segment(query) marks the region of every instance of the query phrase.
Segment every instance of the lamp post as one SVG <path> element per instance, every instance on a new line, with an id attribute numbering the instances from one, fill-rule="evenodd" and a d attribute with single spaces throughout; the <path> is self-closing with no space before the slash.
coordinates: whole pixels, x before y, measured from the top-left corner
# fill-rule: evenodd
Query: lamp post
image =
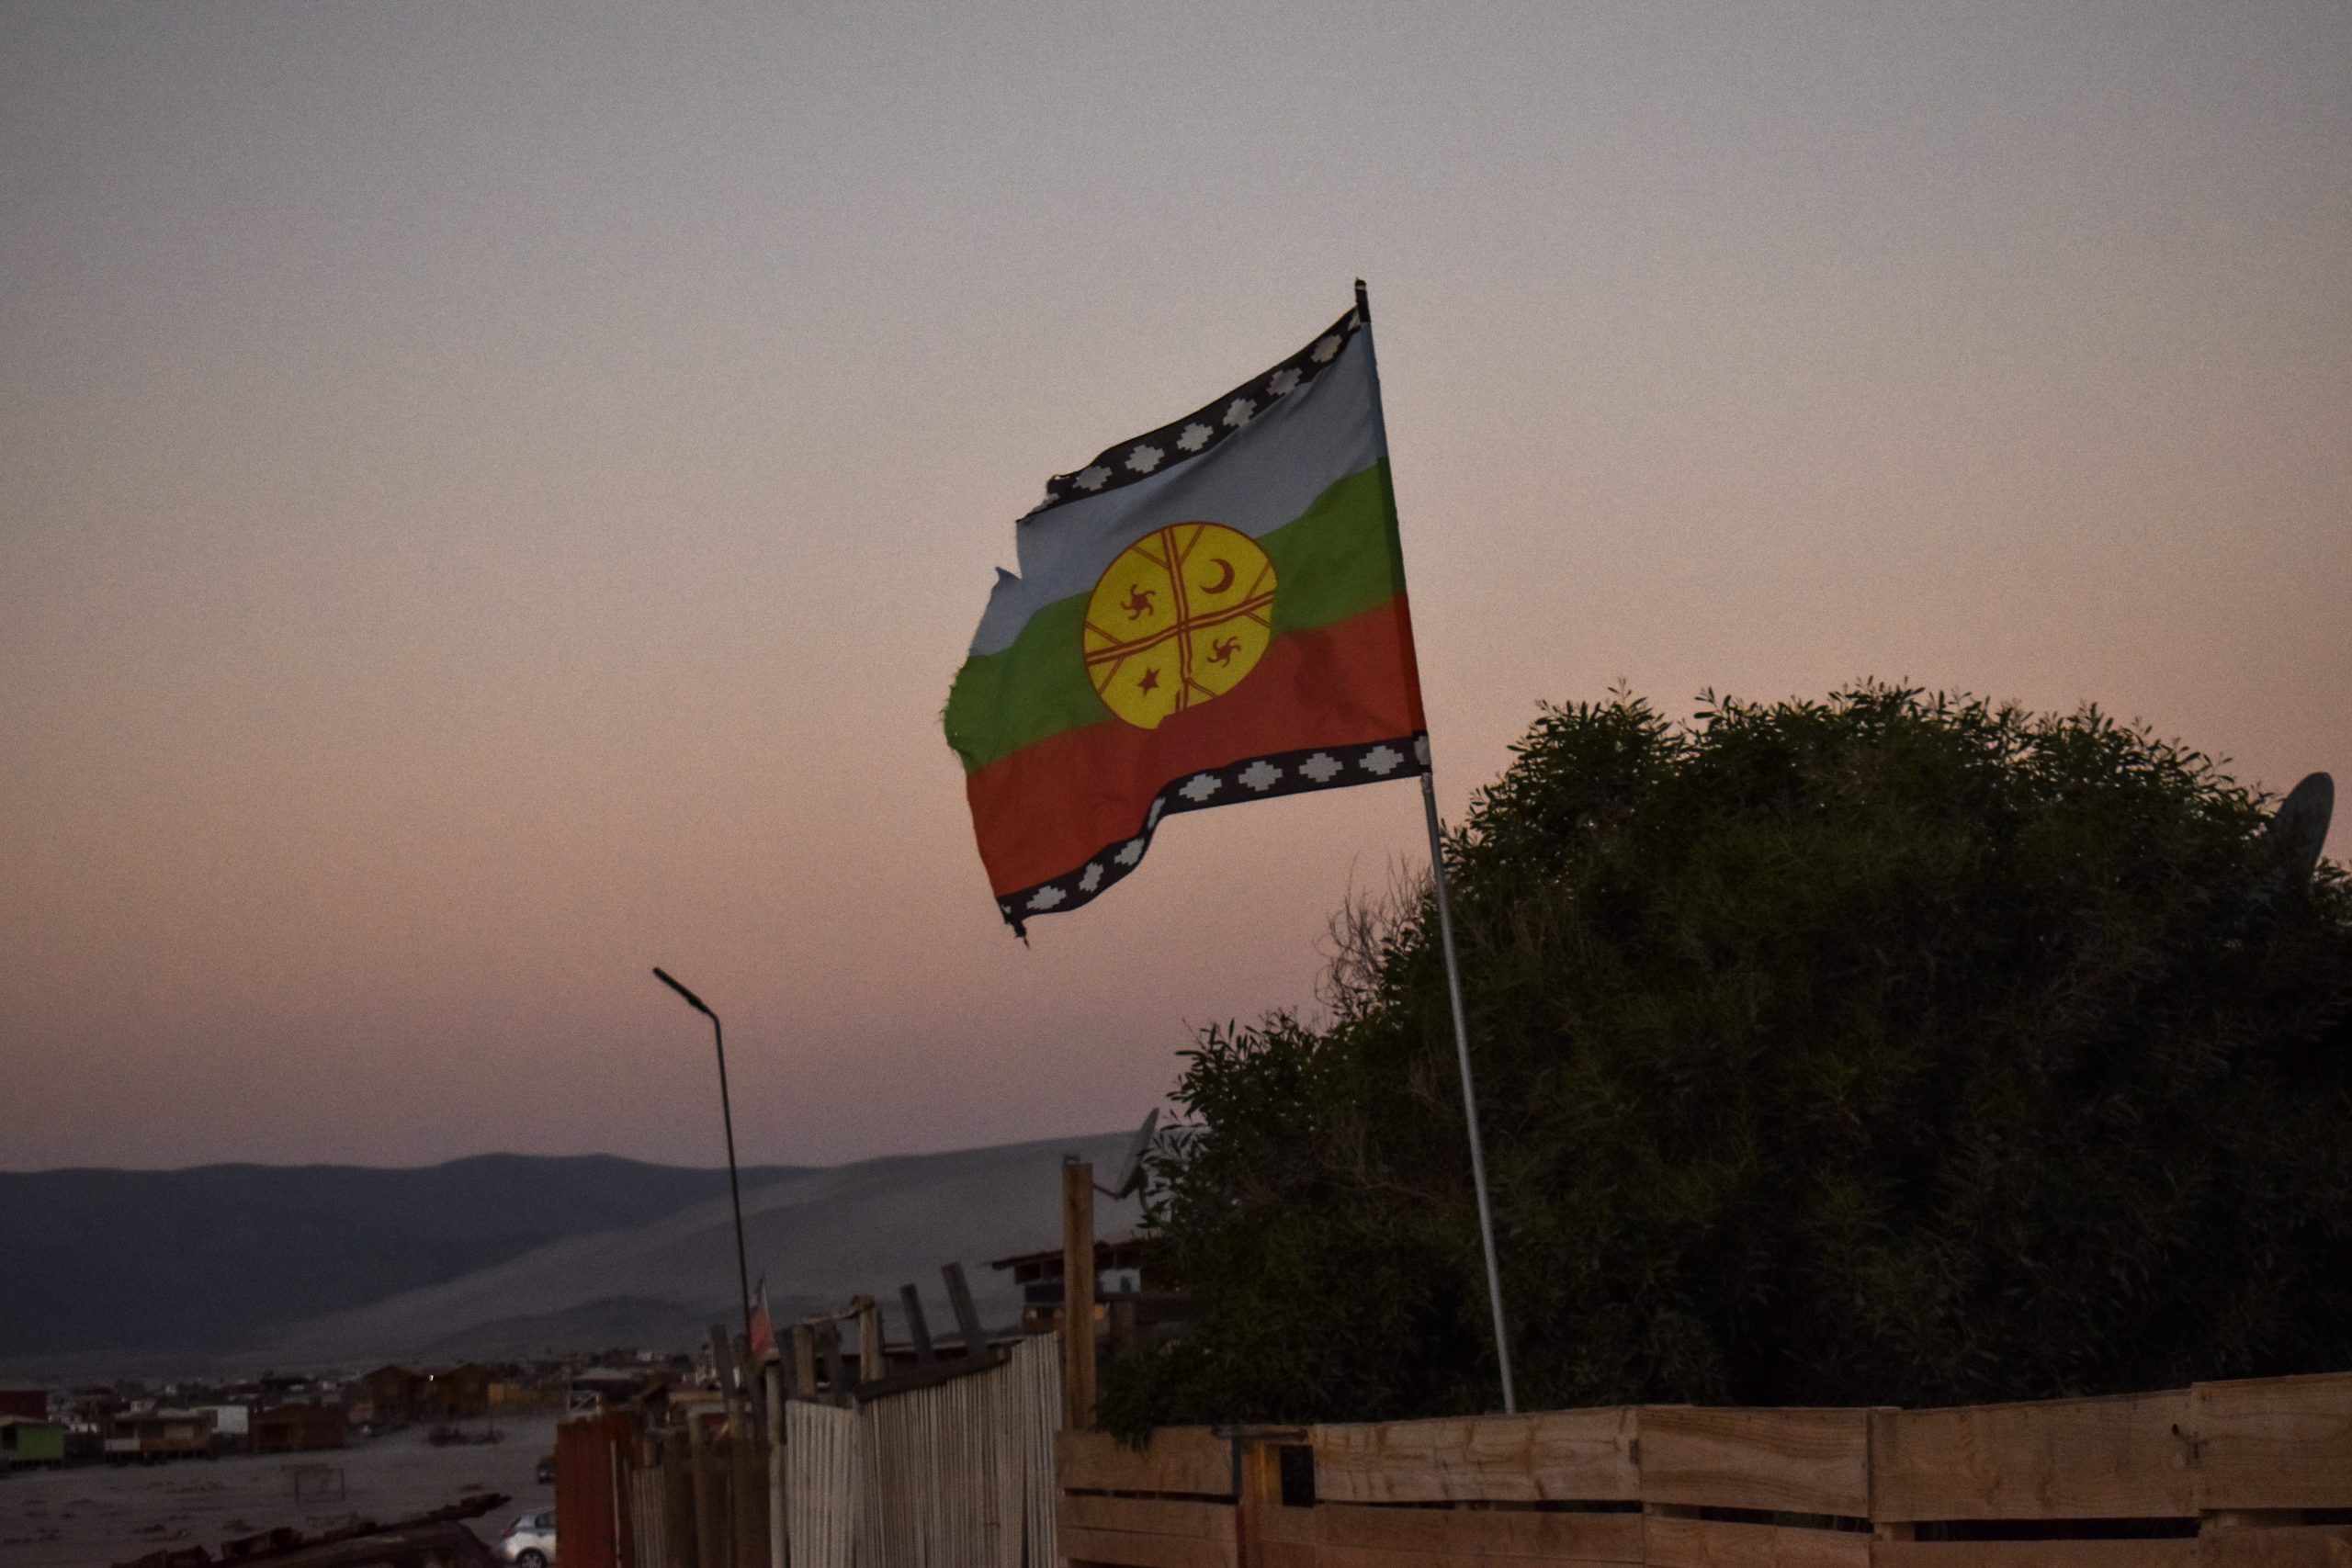
<path id="1" fill-rule="evenodd" d="M 653 975 L 712 1022 L 717 1051 L 730 1184 L 739 1268 L 739 1288 L 746 1346 L 750 1345 L 752 1334 L 752 1313 L 747 1263 L 735 1154 L 721 1024 L 718 1016 L 698 996 L 662 968 L 655 965 Z"/>

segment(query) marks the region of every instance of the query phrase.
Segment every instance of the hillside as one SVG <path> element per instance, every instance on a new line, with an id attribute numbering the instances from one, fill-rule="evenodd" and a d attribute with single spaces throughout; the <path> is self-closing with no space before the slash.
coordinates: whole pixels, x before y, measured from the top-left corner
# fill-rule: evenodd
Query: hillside
<path id="1" fill-rule="evenodd" d="M 163 1172 L 64 1170 L 0 1177 L 0 1372 L 46 1377 L 361 1364 L 395 1356 L 440 1360 L 615 1344 L 684 1348 L 734 1311 L 734 1255 L 726 1174 L 609 1158 L 487 1156 L 422 1169 L 226 1166 Z M 920 1283 L 936 1329 L 951 1325 L 937 1266 L 962 1260 L 988 1321 L 1008 1323 L 1018 1312 L 1014 1292 L 985 1266 L 992 1257 L 1054 1245 L 1059 1237 L 1058 1162 L 1069 1151 L 1092 1158 L 1106 1181 L 1127 1147 L 1125 1134 L 863 1161 L 837 1168 L 755 1167 L 743 1171 L 746 1245 L 780 1319 L 838 1304 L 862 1291 L 884 1299 L 896 1325 L 898 1284 Z M 1135 1205 L 1097 1200 L 1104 1233 L 1133 1224 Z"/>
<path id="2" fill-rule="evenodd" d="M 421 1168 L 224 1165 L 158 1172 L 78 1168 L 0 1176 L 0 1366 L 115 1351 L 219 1351 L 251 1343 L 277 1327 L 448 1280 L 573 1235 L 639 1225 L 725 1194 L 726 1171 L 666 1167 L 606 1156 L 551 1157 L 492 1154 Z M 796 1173 L 793 1167 L 761 1167 L 745 1172 L 746 1181 L 763 1185 Z"/>
<path id="3" fill-rule="evenodd" d="M 1057 1245 L 1060 1233 L 1058 1166 L 1065 1152 L 1084 1155 L 1105 1180 L 1125 1154 L 1129 1134 L 1117 1134 L 927 1155 L 893 1156 L 746 1184 L 745 1236 L 753 1277 L 765 1276 L 775 1314 L 785 1321 L 869 1292 L 882 1300 L 898 1336 L 897 1286 L 909 1281 L 921 1287 L 934 1331 L 953 1332 L 937 1268 L 947 1260 L 963 1262 L 985 1321 L 999 1326 L 1018 1316 L 1018 1297 L 1010 1282 L 985 1266 L 994 1257 Z M 582 1344 L 692 1345 L 712 1322 L 733 1321 L 736 1281 L 730 1213 L 723 1197 L 631 1228 L 570 1236 L 467 1275 L 288 1328 L 260 1348 L 283 1365 L 344 1363 L 372 1358 L 523 1355 Z M 1105 1235 L 1134 1224 L 1136 1205 L 1097 1198 L 1097 1230 Z"/>

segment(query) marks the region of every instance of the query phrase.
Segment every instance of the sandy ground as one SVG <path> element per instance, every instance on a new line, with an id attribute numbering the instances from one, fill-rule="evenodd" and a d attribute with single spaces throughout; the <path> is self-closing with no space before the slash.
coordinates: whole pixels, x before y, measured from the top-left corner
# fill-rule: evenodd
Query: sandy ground
<path id="1" fill-rule="evenodd" d="M 298 1456 L 343 1470 L 346 1495 L 317 1498 L 309 1481 L 300 1503 L 292 1498 L 287 1467 L 295 1456 L 234 1456 L 122 1470 L 100 1466 L 15 1474 L 0 1480 L 0 1568 L 105 1568 L 169 1546 L 202 1545 L 217 1554 L 221 1540 L 288 1524 L 310 1532 L 362 1517 L 386 1523 L 440 1506 L 471 1492 L 507 1493 L 514 1501 L 471 1523 L 477 1534 L 492 1542 L 515 1513 L 553 1506 L 553 1488 L 534 1481 L 537 1461 L 554 1448 L 555 1414 L 500 1421 L 503 1440 L 495 1445 L 434 1449 L 418 1427 L 371 1439 L 356 1438 L 345 1450 Z"/>

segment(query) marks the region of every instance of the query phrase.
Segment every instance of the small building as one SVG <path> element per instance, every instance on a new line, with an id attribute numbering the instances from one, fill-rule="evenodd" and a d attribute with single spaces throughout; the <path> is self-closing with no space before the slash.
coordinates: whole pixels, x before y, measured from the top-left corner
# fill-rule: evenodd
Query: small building
<path id="1" fill-rule="evenodd" d="M 213 1448 L 216 1452 L 241 1452 L 250 1449 L 252 1408 L 243 1404 L 217 1404 L 198 1407 L 212 1416 Z"/>
<path id="2" fill-rule="evenodd" d="M 251 1445 L 254 1453 L 286 1453 L 343 1449 L 347 1443 L 346 1412 L 340 1404 L 283 1404 L 261 1411 L 251 1418 Z"/>
<path id="3" fill-rule="evenodd" d="M 60 1422 L 15 1415 L 0 1415 L 0 1472 L 40 1466 L 56 1468 L 63 1465 L 65 1455 L 65 1427 Z"/>
<path id="4" fill-rule="evenodd" d="M 115 1417 L 103 1445 L 107 1461 L 117 1464 L 162 1462 L 176 1459 L 210 1457 L 212 1427 L 209 1411 L 175 1408 L 159 1408 L 119 1415 Z"/>
<path id="5" fill-rule="evenodd" d="M 1149 1233 L 1129 1232 L 1096 1239 L 1094 1329 L 1114 1356 L 1136 1348 L 1165 1342 L 1181 1335 L 1195 1314 L 1193 1303 L 1163 1263 L 1164 1254 Z M 1064 1253 L 1057 1247 L 992 1260 L 991 1269 L 1011 1273 L 1023 1294 L 1021 1331 L 1025 1334 L 1051 1333 L 1064 1322 Z"/>
<path id="6" fill-rule="evenodd" d="M 605 1409 L 658 1408 L 665 1404 L 686 1381 L 672 1368 L 638 1366 L 594 1366 L 576 1369 L 565 1381 L 562 1389 L 563 1408 L 571 1415 L 590 1414 Z"/>
<path id="7" fill-rule="evenodd" d="M 468 1363 L 429 1374 L 422 1402 L 429 1414 L 440 1418 L 458 1420 L 479 1418 L 488 1416 L 491 1405 L 491 1387 L 498 1379 L 492 1368 L 479 1363 Z"/>
<path id="8" fill-rule="evenodd" d="M 14 1416 L 45 1421 L 51 1415 L 50 1396 L 47 1389 L 36 1386 L 8 1383 L 0 1385 L 0 1416 Z"/>
<path id="9" fill-rule="evenodd" d="M 424 1373 L 395 1364 L 386 1364 L 368 1372 L 356 1381 L 354 1404 L 367 1406 L 368 1422 L 378 1427 L 395 1427 L 406 1424 L 420 1416 L 419 1404 L 427 1380 Z"/>

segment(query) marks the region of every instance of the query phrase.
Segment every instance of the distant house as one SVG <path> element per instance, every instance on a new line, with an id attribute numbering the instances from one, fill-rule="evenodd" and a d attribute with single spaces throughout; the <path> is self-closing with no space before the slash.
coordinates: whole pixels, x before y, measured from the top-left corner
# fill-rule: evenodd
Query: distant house
<path id="1" fill-rule="evenodd" d="M 254 1453 L 288 1453 L 345 1448 L 347 1440 L 347 1426 L 345 1408 L 336 1404 L 283 1404 L 261 1411 L 251 1419 L 251 1443 Z"/>
<path id="2" fill-rule="evenodd" d="M 249 1448 L 251 1434 L 251 1408 L 244 1404 L 216 1404 L 198 1407 L 212 1416 L 212 1444 L 216 1452 L 243 1452 Z"/>
<path id="3" fill-rule="evenodd" d="M 479 1363 L 467 1363 L 428 1375 L 423 1401 L 434 1416 L 448 1419 L 483 1418 L 488 1413 L 492 1403 L 491 1388 L 499 1380 L 492 1368 Z"/>
<path id="4" fill-rule="evenodd" d="M 1194 1310 L 1178 1282 L 1165 1271 L 1149 1235 L 1136 1231 L 1098 1238 L 1093 1248 L 1096 1277 L 1094 1315 L 1096 1329 L 1114 1354 L 1136 1346 L 1161 1341 L 1179 1333 Z M 1049 1333 L 1063 1325 L 1065 1294 L 1063 1250 L 1054 1247 L 992 1260 L 990 1268 L 1010 1274 L 1022 1292 L 1021 1330 L 1025 1334 Z"/>
<path id="5" fill-rule="evenodd" d="M 117 1414 L 103 1444 L 105 1456 L 110 1464 L 153 1463 L 176 1459 L 209 1457 L 211 1452 L 212 1417 L 209 1410 L 158 1408 L 141 1412 Z"/>
<path id="6" fill-rule="evenodd" d="M 586 1367 L 574 1371 L 566 1382 L 566 1404 L 569 1411 L 576 1414 L 645 1403 L 659 1397 L 672 1383 L 665 1371 L 639 1367 Z"/>
<path id="7" fill-rule="evenodd" d="M 13 1414 L 0 1416 L 0 1471 L 42 1466 L 55 1468 L 62 1465 L 65 1453 L 65 1428 L 62 1423 Z"/>
<path id="8" fill-rule="evenodd" d="M 489 1387 L 489 1402 L 492 1411 L 519 1410 L 548 1402 L 552 1391 L 535 1384 L 526 1373 L 517 1369 L 506 1369 Z"/>
<path id="9" fill-rule="evenodd" d="M 374 1425 L 390 1427 L 403 1425 L 418 1417 L 420 1400 L 427 1381 L 424 1373 L 395 1364 L 386 1364 L 367 1373 L 354 1385 L 362 1392 L 354 1404 L 364 1404 Z"/>

